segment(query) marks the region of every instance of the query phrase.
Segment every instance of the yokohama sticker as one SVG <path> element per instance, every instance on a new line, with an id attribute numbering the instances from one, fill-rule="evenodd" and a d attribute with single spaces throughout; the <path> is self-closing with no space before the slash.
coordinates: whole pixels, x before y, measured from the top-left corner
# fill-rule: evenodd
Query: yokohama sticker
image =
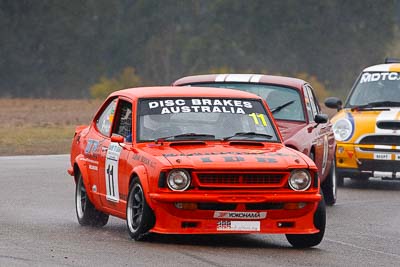
<path id="1" fill-rule="evenodd" d="M 267 214 L 267 212 L 240 212 L 220 211 L 215 211 L 214 214 L 214 218 L 225 219 L 247 219 L 245 220 L 251 219 L 255 220 L 260 219 L 265 219 Z"/>
<path id="2" fill-rule="evenodd" d="M 220 231 L 250 231 L 259 232 L 260 230 L 260 221 L 218 221 L 217 226 L 217 230 Z"/>

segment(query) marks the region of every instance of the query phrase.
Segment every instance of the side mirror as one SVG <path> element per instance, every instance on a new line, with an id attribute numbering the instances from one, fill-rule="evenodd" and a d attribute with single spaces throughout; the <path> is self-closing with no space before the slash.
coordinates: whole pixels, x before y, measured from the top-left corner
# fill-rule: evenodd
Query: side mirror
<path id="1" fill-rule="evenodd" d="M 331 108 L 339 110 L 338 111 L 342 109 L 342 102 L 339 98 L 335 97 L 328 97 L 327 99 L 326 97 L 325 103 L 324 103 L 326 107 Z"/>
<path id="2" fill-rule="evenodd" d="M 326 114 L 316 114 L 314 120 L 317 124 L 323 123 L 327 123 L 328 121 L 328 115 Z"/>
<path id="3" fill-rule="evenodd" d="M 122 143 L 124 142 L 124 137 L 120 135 L 112 135 L 111 138 L 111 142 Z"/>

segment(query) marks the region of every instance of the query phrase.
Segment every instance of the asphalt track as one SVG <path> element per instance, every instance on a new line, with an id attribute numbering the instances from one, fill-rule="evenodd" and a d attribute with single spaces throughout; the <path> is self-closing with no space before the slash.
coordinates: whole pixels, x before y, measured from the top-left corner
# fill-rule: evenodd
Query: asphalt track
<path id="1" fill-rule="evenodd" d="M 345 187 L 339 189 L 338 204 L 327 208 L 327 227 L 325 237 L 320 245 L 311 249 L 292 249 L 283 235 L 211 235 L 201 236 L 155 235 L 145 242 L 135 242 L 128 237 L 125 221 L 112 217 L 106 227 L 102 228 L 81 227 L 77 222 L 74 207 L 74 184 L 72 179 L 66 172 L 69 163 L 67 154 L 57 156 L 38 156 L 0 157 L 0 266 L 400 266 L 400 182 L 372 180 L 367 185 L 345 180 Z"/>

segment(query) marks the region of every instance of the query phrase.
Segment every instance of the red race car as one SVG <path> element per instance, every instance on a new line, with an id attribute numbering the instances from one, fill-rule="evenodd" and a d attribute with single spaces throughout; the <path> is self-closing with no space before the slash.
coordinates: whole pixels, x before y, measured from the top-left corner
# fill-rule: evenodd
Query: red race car
<path id="1" fill-rule="evenodd" d="M 110 215 L 126 220 L 128 232 L 133 239 L 140 240 L 148 233 L 178 234 L 265 233 L 284 234 L 294 247 L 310 247 L 320 244 L 325 230 L 325 204 L 320 192 L 320 184 L 315 164 L 305 155 L 283 145 L 280 135 L 265 102 L 261 97 L 243 91 L 199 87 L 189 91 L 184 87 L 148 87 L 122 90 L 112 93 L 100 108 L 90 125 L 77 127 L 71 149 L 71 166 L 68 171 L 76 183 L 76 212 L 78 221 L 81 225 L 104 226 Z"/>
<path id="2" fill-rule="evenodd" d="M 201 75 L 184 77 L 174 82 L 173 86 L 200 86 L 224 88 L 231 88 L 257 94 L 266 100 L 277 123 L 283 137 L 285 145 L 301 152 L 307 155 L 314 160 L 318 168 L 325 201 L 328 205 L 332 205 L 336 202 L 337 194 L 337 187 L 335 163 L 334 158 L 336 145 L 331 123 L 326 114 L 322 114 L 318 101 L 310 84 L 303 80 L 294 78 L 278 76 L 251 74 L 210 74 L 208 75 Z"/>

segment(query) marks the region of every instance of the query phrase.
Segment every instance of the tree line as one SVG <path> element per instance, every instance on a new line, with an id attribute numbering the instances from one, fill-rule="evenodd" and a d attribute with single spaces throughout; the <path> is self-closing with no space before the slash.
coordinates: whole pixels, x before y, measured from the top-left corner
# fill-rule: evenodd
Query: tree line
<path id="1" fill-rule="evenodd" d="M 295 76 L 299 73 L 305 73 L 322 84 L 332 94 L 344 96 L 363 67 L 382 62 L 385 56 L 394 56 L 389 48 L 396 40 L 396 32 L 400 8 L 397 0 L 376 1 L 372 0 L 357 1 L 347 0 L 246 0 L 27 0 L 0 0 L 0 97 L 84 98 L 90 96 L 90 88 L 114 77 L 123 77 L 127 70 L 135 74 L 133 80 L 143 85 L 165 85 L 182 76 L 207 73 L 217 70 L 227 70 L 238 73 L 262 73 Z"/>

